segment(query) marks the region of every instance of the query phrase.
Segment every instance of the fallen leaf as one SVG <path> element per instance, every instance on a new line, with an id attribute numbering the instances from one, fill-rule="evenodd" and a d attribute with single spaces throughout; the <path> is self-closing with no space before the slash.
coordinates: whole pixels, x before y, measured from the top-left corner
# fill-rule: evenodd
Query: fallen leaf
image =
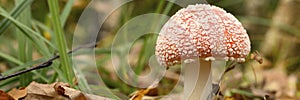
<path id="1" fill-rule="evenodd" d="M 69 84 L 64 83 L 60 82 L 56 82 L 58 83 L 55 83 L 53 87 L 56 92 L 61 95 L 64 95 L 65 89 L 60 86 L 70 87 Z"/>
<path id="2" fill-rule="evenodd" d="M 14 89 L 16 88 L 13 89 L 7 93 L 14 98 L 16 100 L 21 99 L 19 98 L 24 98 L 27 94 L 27 89 L 26 88 Z"/>
<path id="3" fill-rule="evenodd" d="M 0 90 L 0 100 L 14 100 L 14 98 L 4 92 L 5 91 Z"/>
<path id="4" fill-rule="evenodd" d="M 103 97 L 95 95 L 89 94 L 84 93 L 78 90 L 71 88 L 70 87 L 68 84 L 60 82 L 56 83 L 54 86 L 54 90 L 59 94 L 67 97 L 72 100 L 112 100 L 109 98 Z"/>
<path id="5" fill-rule="evenodd" d="M 158 86 L 159 82 L 159 80 L 157 80 L 154 82 L 149 86 L 147 87 L 149 88 L 139 90 L 134 92 L 131 97 L 130 100 L 142 100 L 144 96 L 148 93 L 150 93 L 148 92 L 154 89 Z"/>
<path id="6" fill-rule="evenodd" d="M 70 87 L 62 83 L 56 83 L 54 87 L 55 89 L 58 93 L 63 95 L 73 100 L 87 100 L 84 94 L 80 91 L 70 88 L 68 88 Z"/>
<path id="7" fill-rule="evenodd" d="M 58 97 L 53 97 L 45 95 L 38 94 L 28 93 L 28 95 L 22 100 L 65 100 L 68 98 Z"/>
<path id="8" fill-rule="evenodd" d="M 85 95 L 87 100 L 111 100 L 113 99 L 102 97 L 97 95 L 89 94 L 83 94 Z"/>
<path id="9" fill-rule="evenodd" d="M 53 88 L 56 83 L 50 84 L 42 84 L 34 82 L 31 82 L 27 87 L 27 89 L 28 93 L 35 94 L 44 95 L 52 97 L 58 96 L 58 93 L 55 92 L 54 88 Z"/>
<path id="10" fill-rule="evenodd" d="M 57 82 L 50 84 L 41 84 L 36 82 L 32 82 L 26 87 L 28 95 L 23 99 L 28 100 L 40 100 L 40 98 L 46 99 L 50 99 L 61 100 L 66 99 L 68 98 L 64 97 L 55 91 L 54 86 L 56 84 L 61 82 Z"/>
<path id="11" fill-rule="evenodd" d="M 14 89 L 9 92 L 7 94 L 2 91 L 0 91 L 0 100 L 16 100 L 20 99 L 27 100 L 69 100 L 67 99 L 76 100 L 112 100 L 112 99 L 95 95 L 91 94 L 87 94 L 75 89 L 71 88 L 70 88 L 69 84 L 61 82 L 57 82 L 50 84 L 41 84 L 36 82 L 32 82 L 25 88 L 18 89 Z"/>

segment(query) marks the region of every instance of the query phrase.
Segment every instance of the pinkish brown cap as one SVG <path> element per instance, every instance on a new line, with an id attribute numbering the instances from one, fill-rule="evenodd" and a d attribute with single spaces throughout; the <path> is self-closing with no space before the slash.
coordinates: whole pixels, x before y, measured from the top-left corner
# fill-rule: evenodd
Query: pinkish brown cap
<path id="1" fill-rule="evenodd" d="M 181 63 L 181 59 L 186 59 L 194 57 L 198 57 L 202 59 L 208 60 L 223 59 L 227 61 L 230 60 L 240 62 L 244 62 L 246 57 L 250 51 L 250 41 L 245 29 L 244 29 L 242 25 L 233 15 L 218 7 L 206 4 L 198 4 L 194 5 L 191 5 L 178 11 L 175 15 L 173 15 L 163 27 L 160 32 L 157 40 L 156 47 L 156 53 L 157 58 L 161 65 L 168 66 Z"/>

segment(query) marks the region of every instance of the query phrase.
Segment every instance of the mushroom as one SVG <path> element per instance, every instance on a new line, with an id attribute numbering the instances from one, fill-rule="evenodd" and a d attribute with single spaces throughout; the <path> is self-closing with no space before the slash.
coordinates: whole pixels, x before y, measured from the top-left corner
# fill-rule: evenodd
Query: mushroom
<path id="1" fill-rule="evenodd" d="M 167 21 L 161 30 L 157 39 L 156 46 L 156 50 L 155 54 L 158 61 L 162 66 L 168 67 L 172 66 L 176 64 L 186 63 L 190 63 L 196 57 L 199 61 L 201 67 L 189 66 L 190 67 L 185 66 L 184 84 L 191 82 L 195 82 L 195 89 L 191 90 L 191 94 L 188 98 L 192 100 L 198 100 L 202 94 L 205 87 L 205 82 L 210 78 L 211 68 L 212 62 L 219 60 L 224 61 L 229 61 L 244 62 L 246 57 L 250 51 L 250 41 L 245 29 L 244 29 L 242 25 L 232 14 L 228 13 L 223 9 L 212 5 L 206 4 L 197 4 L 195 5 L 190 5 L 186 8 L 181 9 Z M 192 80 L 190 75 L 198 76 Z M 224 66 L 217 66 L 220 67 L 226 67 Z M 187 73 L 189 74 L 187 77 Z"/>

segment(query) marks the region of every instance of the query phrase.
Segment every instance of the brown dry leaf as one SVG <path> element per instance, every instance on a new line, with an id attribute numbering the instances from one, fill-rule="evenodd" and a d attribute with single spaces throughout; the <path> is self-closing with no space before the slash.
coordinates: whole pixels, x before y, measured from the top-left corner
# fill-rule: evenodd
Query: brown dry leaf
<path id="1" fill-rule="evenodd" d="M 69 86 L 63 83 L 56 83 L 54 87 L 55 89 L 58 93 L 63 95 L 73 100 L 87 100 L 84 94 L 80 91 L 70 88 L 69 87 Z"/>
<path id="2" fill-rule="evenodd" d="M 16 100 L 20 99 L 29 100 L 65 100 L 69 99 L 74 100 L 111 100 L 111 99 L 95 95 L 90 94 L 86 94 L 78 90 L 76 90 L 72 88 L 70 88 L 69 84 L 60 82 L 56 82 L 51 84 L 42 84 L 34 82 L 33 82 L 30 84 L 25 88 L 19 89 L 15 89 L 11 90 L 8 94 L 6 94 L 2 91 L 0 91 L 0 100 Z"/>
<path id="3" fill-rule="evenodd" d="M 225 97 L 225 100 L 237 100 L 233 97 Z"/>
<path id="4" fill-rule="evenodd" d="M 59 82 L 55 84 L 54 87 L 55 91 L 60 94 L 69 98 L 73 100 L 111 100 L 111 99 L 95 95 L 90 94 L 86 94 L 78 90 L 76 90 L 72 88 L 70 88 L 68 84 Z"/>
<path id="5" fill-rule="evenodd" d="M 86 99 L 89 100 L 112 100 L 112 99 L 99 96 L 91 94 L 83 94 L 86 95 Z"/>
<path id="6" fill-rule="evenodd" d="M 31 82 L 27 87 L 28 94 L 29 93 L 43 95 L 49 96 L 53 97 L 51 96 L 56 96 L 58 95 L 55 91 L 53 87 L 56 83 L 50 84 L 42 84 L 35 82 Z"/>
<path id="7" fill-rule="evenodd" d="M 149 93 L 149 91 L 153 90 L 154 89 L 158 86 L 159 82 L 159 80 L 154 81 L 150 86 L 147 87 L 149 88 L 138 90 L 140 91 L 135 91 L 132 95 L 130 99 L 131 100 L 142 100 L 145 95 Z"/>
<path id="8" fill-rule="evenodd" d="M 66 87 L 70 87 L 69 84 L 64 83 L 60 82 L 56 82 L 58 83 L 55 83 L 53 87 L 56 92 L 61 95 L 64 95 L 65 90 L 66 89 L 62 88 L 62 86 Z"/>
<path id="9" fill-rule="evenodd" d="M 141 89 L 143 90 L 136 91 L 133 96 L 132 96 L 130 100 L 142 100 L 142 99 L 146 93 L 147 94 L 150 90 L 151 89 Z"/>
<path id="10" fill-rule="evenodd" d="M 26 88 L 14 89 L 16 88 L 13 89 L 6 94 L 8 94 L 14 98 L 16 100 L 17 100 L 26 96 L 27 94 L 27 89 Z"/>
<path id="11" fill-rule="evenodd" d="M 36 94 L 30 93 L 26 94 L 28 95 L 22 100 L 64 100 L 68 99 L 60 96 L 61 97 L 53 97 L 45 95 Z"/>
<path id="12" fill-rule="evenodd" d="M 46 99 L 53 99 L 57 100 L 68 99 L 64 97 L 55 91 L 54 86 L 56 84 L 61 82 L 57 82 L 50 84 L 42 84 L 35 82 L 31 82 L 26 88 L 27 90 L 27 94 L 28 92 L 27 96 L 23 99 L 28 100 L 40 100 L 41 98 Z"/>
<path id="13" fill-rule="evenodd" d="M 4 92 L 5 91 L 0 90 L 0 100 L 14 100 L 14 98 Z"/>

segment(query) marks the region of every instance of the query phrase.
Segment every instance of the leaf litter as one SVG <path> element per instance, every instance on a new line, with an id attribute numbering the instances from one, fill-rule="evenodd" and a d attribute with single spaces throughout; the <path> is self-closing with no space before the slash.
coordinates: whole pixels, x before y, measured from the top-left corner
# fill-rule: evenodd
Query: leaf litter
<path id="1" fill-rule="evenodd" d="M 7 95 L 6 96 L 4 92 L 0 92 L 2 93 L 0 97 L 1 100 L 6 97 L 7 98 L 13 98 L 10 100 L 16 100 L 20 99 L 25 100 L 42 100 L 40 99 L 47 100 L 64 100 L 68 99 L 75 100 L 112 100 L 109 98 L 103 97 L 91 94 L 88 94 L 72 88 L 70 88 L 69 84 L 61 82 L 57 82 L 50 84 L 43 84 L 35 82 L 31 82 L 26 88 L 14 89 L 13 89 L 7 93 Z M 11 99 L 6 99 L 9 100 Z"/>

